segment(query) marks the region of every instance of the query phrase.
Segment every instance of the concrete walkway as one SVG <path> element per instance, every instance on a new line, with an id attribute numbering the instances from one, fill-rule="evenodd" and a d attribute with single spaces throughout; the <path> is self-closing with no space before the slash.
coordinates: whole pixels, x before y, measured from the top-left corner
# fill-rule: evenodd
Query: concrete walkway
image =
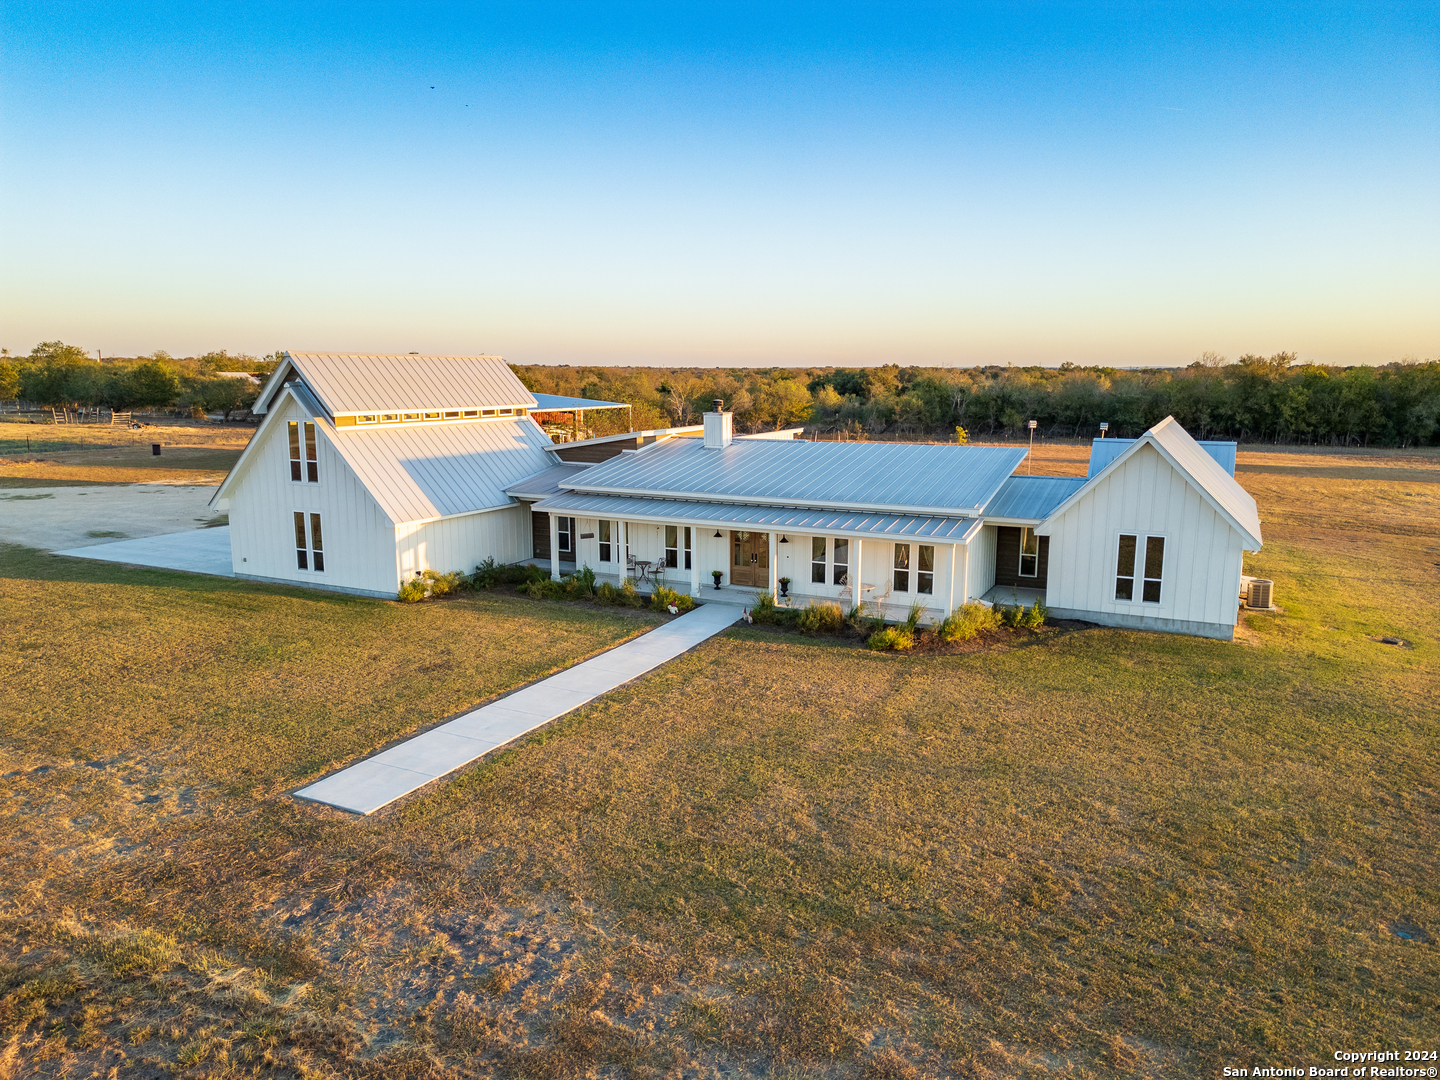
<path id="1" fill-rule="evenodd" d="M 229 577 L 233 577 L 229 526 L 220 526 L 62 550 L 53 553 L 60 555 Z"/>
<path id="2" fill-rule="evenodd" d="M 512 741 L 689 650 L 734 623 L 740 611 L 731 605 L 710 603 L 600 655 L 439 726 L 297 791 L 296 796 L 357 813 L 369 814 L 439 778 L 468 765 L 490 751 Z"/>

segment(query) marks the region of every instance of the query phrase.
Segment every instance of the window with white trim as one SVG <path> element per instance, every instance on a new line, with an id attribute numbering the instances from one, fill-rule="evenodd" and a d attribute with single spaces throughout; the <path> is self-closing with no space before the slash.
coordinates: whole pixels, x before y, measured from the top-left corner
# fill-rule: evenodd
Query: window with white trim
<path id="1" fill-rule="evenodd" d="M 693 569 L 693 540 L 692 527 L 684 527 L 684 569 L 689 570 Z"/>
<path id="2" fill-rule="evenodd" d="M 826 583 L 826 564 L 827 544 L 826 537 L 812 537 L 812 559 L 811 582 L 821 584 Z"/>
<path id="3" fill-rule="evenodd" d="M 311 422 L 300 423 L 292 420 L 288 425 L 288 436 L 291 480 L 297 482 L 302 480 L 302 452 L 301 431 L 302 425 L 304 439 L 303 478 L 311 482 L 318 483 L 318 458 L 315 425 Z"/>
<path id="4" fill-rule="evenodd" d="M 612 562 L 612 522 L 608 520 L 599 520 L 598 525 L 599 560 L 603 562 Z"/>
<path id="5" fill-rule="evenodd" d="M 665 541 L 664 566 L 668 568 L 679 568 L 679 526 L 668 525 L 664 527 Z"/>
<path id="6" fill-rule="evenodd" d="M 324 560 L 321 515 L 317 513 L 309 513 L 308 518 L 309 529 L 307 538 L 307 514 L 298 511 L 293 513 L 293 520 L 298 570 L 312 570 L 317 573 L 324 572 Z"/>
<path id="7" fill-rule="evenodd" d="M 910 592 L 910 555 L 911 545 L 907 544 L 895 543 L 894 547 L 893 578 L 893 587 L 896 592 Z"/>
<path id="8" fill-rule="evenodd" d="M 832 564 L 832 584 L 839 586 L 848 586 L 848 573 L 849 563 L 848 556 L 849 544 L 848 539 L 837 538 L 833 541 Z"/>
<path id="9" fill-rule="evenodd" d="M 918 545 L 917 586 L 916 590 L 918 594 L 933 595 L 934 563 L 934 545 Z"/>
<path id="10" fill-rule="evenodd" d="M 1020 577 L 1038 577 L 1038 537 L 1032 528 L 1027 527 L 1021 529 L 1021 537 L 1018 572 Z"/>
<path id="11" fill-rule="evenodd" d="M 568 554 L 574 556 L 574 517 L 562 516 L 556 518 L 558 535 L 557 542 L 558 552 L 562 555 Z"/>
<path id="12" fill-rule="evenodd" d="M 1140 601 L 1147 603 L 1161 603 L 1165 540 L 1164 536 L 1143 536 L 1139 534 L 1119 534 L 1118 543 L 1115 600 L 1134 602 L 1137 598 L 1135 592 L 1136 578 L 1140 579 Z M 1137 565 L 1143 556 L 1143 566 Z"/>

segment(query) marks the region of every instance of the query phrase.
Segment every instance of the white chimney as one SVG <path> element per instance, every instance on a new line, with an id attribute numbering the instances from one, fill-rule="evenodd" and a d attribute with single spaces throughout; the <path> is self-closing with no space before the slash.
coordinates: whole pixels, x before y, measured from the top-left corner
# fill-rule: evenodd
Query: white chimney
<path id="1" fill-rule="evenodd" d="M 707 449 L 722 449 L 729 446 L 733 438 L 733 413 L 723 411 L 723 400 L 715 399 L 715 411 L 703 413 L 704 431 L 704 444 Z"/>

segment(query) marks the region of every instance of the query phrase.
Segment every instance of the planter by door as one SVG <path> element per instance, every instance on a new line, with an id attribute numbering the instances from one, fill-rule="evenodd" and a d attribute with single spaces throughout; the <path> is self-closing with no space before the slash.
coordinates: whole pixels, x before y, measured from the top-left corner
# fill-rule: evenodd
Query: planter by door
<path id="1" fill-rule="evenodd" d="M 768 533 L 730 531 L 732 554 L 731 585 L 768 588 L 770 583 L 769 572 L 769 537 Z"/>

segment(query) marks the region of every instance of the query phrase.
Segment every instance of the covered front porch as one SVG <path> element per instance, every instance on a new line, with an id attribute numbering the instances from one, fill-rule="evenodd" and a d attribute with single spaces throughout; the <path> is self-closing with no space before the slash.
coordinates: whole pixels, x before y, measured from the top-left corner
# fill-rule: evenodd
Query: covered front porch
<path id="1" fill-rule="evenodd" d="M 813 601 L 836 603 L 847 611 L 858 605 L 870 614 L 892 620 L 903 619 L 917 602 L 926 621 L 937 620 L 961 604 L 981 597 L 995 586 L 994 531 L 976 518 L 923 517 L 564 493 L 536 502 L 534 511 L 549 515 L 549 534 L 575 536 L 575 568 L 591 567 L 602 581 L 635 580 L 643 592 L 654 583 L 712 602 L 752 606 L 767 592 L 782 606 L 803 607 Z M 555 577 L 570 569 L 568 562 L 550 566 Z"/>

